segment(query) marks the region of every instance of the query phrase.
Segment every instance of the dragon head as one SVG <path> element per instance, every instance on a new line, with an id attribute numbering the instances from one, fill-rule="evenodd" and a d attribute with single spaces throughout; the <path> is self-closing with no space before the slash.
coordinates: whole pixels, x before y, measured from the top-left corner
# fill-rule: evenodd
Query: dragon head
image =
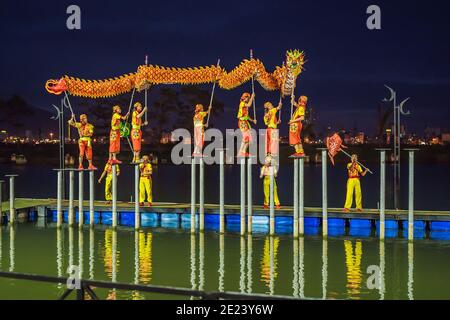
<path id="1" fill-rule="evenodd" d="M 303 65 L 305 62 L 304 58 L 305 60 L 304 52 L 296 49 L 294 50 L 288 50 L 286 53 L 286 65 L 289 70 L 296 76 L 300 74 L 303 69 Z"/>
<path id="2" fill-rule="evenodd" d="M 67 86 L 66 82 L 64 78 L 62 78 L 58 80 L 51 79 L 47 81 L 45 87 L 48 92 L 56 95 L 60 95 L 62 93 L 67 90 Z"/>

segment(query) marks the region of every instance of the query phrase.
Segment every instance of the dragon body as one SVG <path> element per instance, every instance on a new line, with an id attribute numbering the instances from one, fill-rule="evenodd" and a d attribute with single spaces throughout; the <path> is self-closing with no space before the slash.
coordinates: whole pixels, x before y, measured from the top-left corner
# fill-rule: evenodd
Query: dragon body
<path id="1" fill-rule="evenodd" d="M 286 54 L 286 60 L 281 67 L 277 66 L 273 72 L 266 71 L 263 63 L 258 59 L 243 60 L 239 65 L 229 72 L 219 66 L 213 66 L 189 68 L 172 68 L 150 65 L 140 65 L 135 73 L 126 74 L 112 79 L 96 80 L 86 80 L 68 76 L 64 76 L 58 80 L 47 80 L 45 87 L 48 92 L 57 95 L 66 92 L 72 95 L 93 98 L 99 98 L 110 97 L 126 93 L 134 89 L 140 91 L 152 85 L 165 84 L 200 84 L 216 82 L 221 89 L 229 90 L 233 89 L 248 81 L 253 77 L 265 90 L 273 91 L 280 90 L 283 96 L 289 96 L 293 94 L 297 78 L 302 71 L 305 61 L 303 52 L 296 50 L 288 50 Z"/>

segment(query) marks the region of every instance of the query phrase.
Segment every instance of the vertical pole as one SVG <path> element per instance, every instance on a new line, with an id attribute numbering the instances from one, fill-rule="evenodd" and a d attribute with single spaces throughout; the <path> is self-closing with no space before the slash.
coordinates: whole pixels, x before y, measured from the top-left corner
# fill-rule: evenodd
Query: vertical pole
<path id="1" fill-rule="evenodd" d="M 304 270 L 305 262 L 304 264 L 305 252 L 304 241 L 304 237 L 300 237 L 299 240 L 299 297 L 303 299 L 305 295 L 305 275 Z"/>
<path id="2" fill-rule="evenodd" d="M 91 227 L 94 226 L 94 172 L 95 171 L 91 170 L 89 172 L 89 219 L 90 219 L 89 223 Z"/>
<path id="3" fill-rule="evenodd" d="M 225 266 L 225 261 L 224 234 L 220 234 L 219 237 L 219 283 L 218 288 L 219 292 L 223 292 L 224 290 L 224 286 Z"/>
<path id="4" fill-rule="evenodd" d="M 414 281 L 414 246 L 413 242 L 409 242 L 408 245 L 408 296 L 409 300 L 414 300 L 414 285 L 413 287 Z"/>
<path id="5" fill-rule="evenodd" d="M 325 237 L 322 242 L 323 246 L 322 259 L 323 264 L 322 267 L 322 299 L 326 299 L 327 294 L 327 290 L 328 270 L 328 241 Z"/>
<path id="6" fill-rule="evenodd" d="M 245 239 L 246 238 L 242 237 L 240 239 L 240 279 L 239 283 L 240 293 L 245 293 L 245 278 L 246 272 L 245 274 L 245 269 L 246 263 L 245 265 L 246 251 L 246 246 Z"/>
<path id="7" fill-rule="evenodd" d="M 195 166 L 196 158 L 192 156 L 191 167 L 191 234 L 195 233 L 196 225 L 195 221 L 196 207 L 196 173 Z"/>
<path id="8" fill-rule="evenodd" d="M 115 165 L 112 165 L 112 227 L 115 228 L 117 227 L 117 165 L 113 164 Z"/>
<path id="9" fill-rule="evenodd" d="M 270 170 L 270 214 L 269 223 L 270 223 L 269 227 L 269 231 L 271 236 L 275 234 L 275 215 L 274 196 L 274 188 L 275 182 L 274 178 L 275 174 L 273 165 L 271 163 Z"/>
<path id="10" fill-rule="evenodd" d="M 224 154 L 224 150 L 220 150 L 220 198 L 219 202 L 220 226 L 220 233 L 223 234 L 225 230 L 225 219 L 224 215 L 225 211 L 225 203 L 224 199 L 225 189 L 224 182 L 225 178 L 224 171 L 224 165 L 225 161 Z"/>
<path id="11" fill-rule="evenodd" d="M 135 183 L 134 187 L 135 187 L 134 191 L 135 195 L 135 228 L 137 231 L 140 227 L 140 214 L 139 201 L 140 203 L 139 194 L 139 182 L 140 174 L 139 165 L 135 165 Z"/>
<path id="12" fill-rule="evenodd" d="M 250 235 L 252 232 L 252 158 L 248 158 L 247 177 L 247 230 Z"/>
<path id="13" fill-rule="evenodd" d="M 199 162 L 200 171 L 199 176 L 199 226 L 199 231 L 202 232 L 204 231 L 204 180 L 204 159 L 200 157 Z"/>
<path id="14" fill-rule="evenodd" d="M 14 180 L 16 175 L 9 175 L 9 179 L 10 179 L 9 183 L 10 191 L 9 207 L 10 217 L 10 222 L 12 225 L 15 221 L 15 199 Z"/>
<path id="15" fill-rule="evenodd" d="M 409 199 L 408 204 L 409 202 L 408 209 L 408 240 L 411 241 L 414 239 L 414 150 L 409 150 Z"/>
<path id="16" fill-rule="evenodd" d="M 299 232 L 300 236 L 304 236 L 304 160 L 306 160 L 302 157 L 299 161 L 300 161 L 299 176 Z"/>
<path id="17" fill-rule="evenodd" d="M 246 158 L 242 157 L 240 160 L 240 169 L 241 167 L 240 176 L 241 181 L 240 184 L 241 189 L 240 192 L 240 198 L 241 202 L 240 209 L 240 232 L 241 236 L 245 234 L 245 200 L 246 202 L 245 195 L 245 177 L 246 179 L 245 172 L 245 162 Z"/>
<path id="18" fill-rule="evenodd" d="M 62 176 L 63 174 L 62 170 L 58 170 L 57 173 L 57 228 L 59 228 L 62 226 L 63 216 L 62 207 L 63 187 L 62 189 L 63 180 Z"/>
<path id="19" fill-rule="evenodd" d="M 380 154 L 380 240 L 384 240 L 385 238 L 385 181 L 385 161 L 386 151 L 382 150 Z"/>
<path id="20" fill-rule="evenodd" d="M 74 172 L 75 171 L 71 170 L 69 172 L 69 201 L 68 218 L 69 226 L 72 227 L 74 223 Z"/>
<path id="21" fill-rule="evenodd" d="M 298 219 L 299 215 L 299 211 L 298 204 L 299 206 L 299 201 L 298 196 L 299 198 L 298 185 L 299 181 L 298 166 L 299 163 L 298 158 L 294 158 L 294 185 L 293 206 L 293 234 L 294 238 L 297 238 L 299 233 L 298 226 L 299 228 L 299 223 Z"/>
<path id="22" fill-rule="evenodd" d="M 90 280 L 93 280 L 94 278 L 94 260 L 95 262 L 94 255 L 95 246 L 94 241 L 94 230 L 91 228 L 89 232 L 89 276 Z"/>
<path id="23" fill-rule="evenodd" d="M 253 250 L 252 243 L 252 234 L 248 234 L 247 241 L 247 293 L 252 293 L 252 268 L 253 264 L 252 261 Z"/>
<path id="24" fill-rule="evenodd" d="M 327 201 L 327 152 L 326 150 L 322 150 L 322 198 L 323 220 L 323 227 L 322 225 L 323 236 L 326 237 L 328 236 L 328 222 Z"/>
<path id="25" fill-rule="evenodd" d="M 385 242 L 380 240 L 379 245 L 380 265 L 380 281 L 379 286 L 380 300 L 384 300 L 385 288 Z"/>
<path id="26" fill-rule="evenodd" d="M 394 146 L 394 208 L 398 210 L 398 201 L 397 197 L 398 195 L 397 190 L 398 190 L 397 169 L 398 162 L 397 147 L 397 110 L 395 98 L 394 96 L 394 126 L 393 130 Z"/>
<path id="27" fill-rule="evenodd" d="M 84 223 L 84 210 L 83 206 L 84 194 L 84 171 L 82 170 L 80 171 L 79 172 L 79 182 L 78 180 L 79 186 L 78 185 L 79 197 L 78 212 L 79 218 L 79 227 L 82 227 Z"/>

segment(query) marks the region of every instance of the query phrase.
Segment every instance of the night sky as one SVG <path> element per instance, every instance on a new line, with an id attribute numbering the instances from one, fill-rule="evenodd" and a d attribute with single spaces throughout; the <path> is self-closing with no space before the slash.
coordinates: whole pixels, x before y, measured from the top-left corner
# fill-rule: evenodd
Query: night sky
<path id="1" fill-rule="evenodd" d="M 58 79 L 65 74 L 87 79 L 101 79 L 136 71 L 138 65 L 143 63 L 145 53 L 150 55 L 150 63 L 167 66 L 190 66 L 213 65 L 219 57 L 228 71 L 249 55 L 249 49 L 253 48 L 255 57 L 261 59 L 269 71 L 282 63 L 287 49 L 296 48 L 305 51 L 307 59 L 306 70 L 299 76 L 296 95 L 304 94 L 309 96 L 310 106 L 314 107 L 319 129 L 326 126 L 339 127 L 344 126 L 374 132 L 376 124 L 377 108 L 388 93 L 383 85 L 388 84 L 397 90 L 399 99 L 412 97 L 406 106 L 413 114 L 404 120 L 409 129 L 422 133 L 426 125 L 450 129 L 448 122 L 450 111 L 450 7 L 447 1 L 320 1 L 158 1 L 147 0 L 143 1 L 2 1 L 0 10 L 1 50 L 0 97 L 5 99 L 17 92 L 35 107 L 50 110 L 50 105 L 59 101 L 57 97 L 46 93 L 43 85 L 48 78 Z M 242 92 L 252 90 L 248 83 L 232 91 L 218 90 L 216 97 L 227 104 L 221 126 L 235 126 L 235 114 L 239 97 Z M 366 8 L 371 4 L 380 5 L 382 13 L 382 30 L 371 31 L 366 28 Z M 66 28 L 66 7 L 74 3 L 81 7 L 81 30 L 71 31 Z M 263 111 L 262 103 L 267 99 L 277 103 L 279 93 L 266 93 L 258 84 L 256 88 L 259 120 Z"/>

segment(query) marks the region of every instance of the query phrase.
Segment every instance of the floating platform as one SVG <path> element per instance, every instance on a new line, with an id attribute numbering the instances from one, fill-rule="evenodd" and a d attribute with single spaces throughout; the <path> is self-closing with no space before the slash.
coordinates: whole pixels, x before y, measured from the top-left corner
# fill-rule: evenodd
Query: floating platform
<path id="1" fill-rule="evenodd" d="M 379 209 L 365 209 L 361 212 L 342 213 L 343 208 L 328 208 L 328 220 L 329 236 L 339 236 L 344 235 L 362 237 L 377 236 L 379 231 Z M 151 207 L 145 206 L 140 207 L 141 223 L 142 227 L 190 228 L 190 203 L 156 202 Z M 424 238 L 428 237 L 443 240 L 450 240 L 450 211 L 431 211 L 415 210 L 414 215 L 415 238 Z M 29 219 L 46 218 L 51 222 L 56 222 L 56 199 L 36 199 L 16 198 L 15 207 L 20 221 L 21 216 Z M 404 237 L 407 230 L 408 210 L 386 210 L 385 225 L 386 237 Z M 275 233 L 286 234 L 292 233 L 293 223 L 293 207 L 285 206 L 275 211 Z M 305 234 L 319 234 L 322 223 L 322 207 L 305 207 Z M 118 222 L 119 226 L 130 227 L 134 226 L 134 203 L 117 201 Z M 255 232 L 269 232 L 269 210 L 257 205 L 253 209 L 252 224 Z M 237 205 L 225 205 L 225 226 L 228 231 L 240 231 L 240 204 Z M 112 220 L 111 206 L 104 201 L 95 201 L 94 224 L 111 225 Z M 219 205 L 213 204 L 205 204 L 205 229 L 219 230 Z M 83 201 L 84 210 L 83 214 L 85 224 L 89 224 L 89 201 Z M 69 202 L 65 199 L 62 204 L 63 212 L 63 221 L 67 224 Z M 74 200 L 75 218 L 78 222 L 78 201 Z M 3 202 L 3 214 L 9 211 L 9 202 Z M 198 220 L 198 205 L 197 207 L 197 222 Z"/>

